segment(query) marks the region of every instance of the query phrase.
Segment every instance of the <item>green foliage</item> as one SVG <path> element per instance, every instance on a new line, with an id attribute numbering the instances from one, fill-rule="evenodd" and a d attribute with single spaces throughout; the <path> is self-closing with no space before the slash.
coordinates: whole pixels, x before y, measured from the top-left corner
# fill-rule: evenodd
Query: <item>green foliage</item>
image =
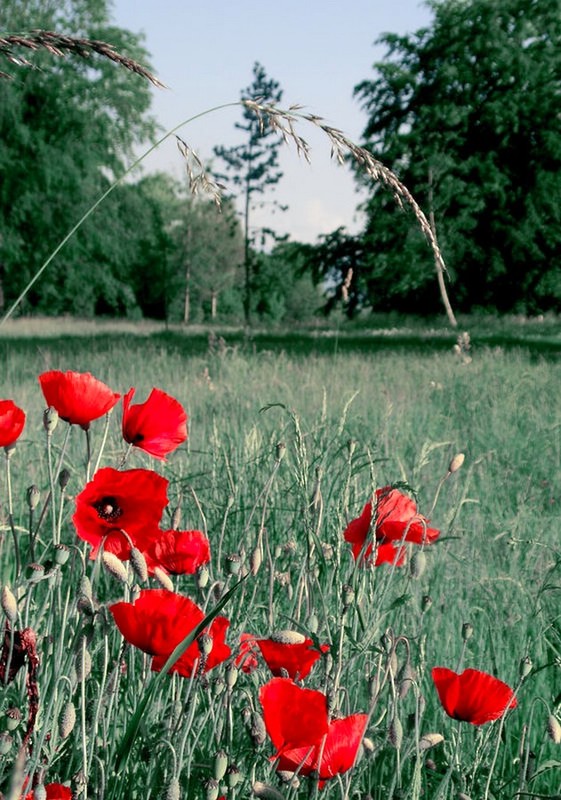
<path id="1" fill-rule="evenodd" d="M 387 59 L 374 65 L 375 77 L 359 84 L 355 91 L 369 117 L 364 133 L 367 146 L 400 176 L 424 209 L 433 214 L 437 234 L 452 277 L 452 305 L 464 310 L 479 306 L 507 310 L 535 311 L 561 308 L 561 292 L 556 276 L 560 268 L 561 215 L 557 198 L 561 191 L 561 138 L 556 114 L 561 83 L 561 17 L 557 0 L 435 0 L 429 4 L 435 16 L 431 26 L 406 37 L 386 33 L 380 40 L 388 49 Z M 367 204 L 368 222 L 365 232 L 367 301 L 375 310 L 436 311 L 439 304 L 433 265 L 410 215 L 403 214 L 386 194 L 375 188 Z"/>
<path id="2" fill-rule="evenodd" d="M 252 306 L 252 288 L 255 257 L 254 248 L 260 239 L 262 246 L 267 235 L 275 238 L 274 232 L 268 229 L 256 231 L 250 228 L 251 213 L 255 206 L 255 195 L 263 195 L 265 191 L 278 183 L 283 174 L 278 168 L 278 152 L 282 142 L 282 136 L 272 128 L 269 120 L 266 116 L 258 117 L 254 111 L 244 107 L 243 112 L 244 123 L 236 123 L 236 128 L 244 133 L 244 143 L 228 148 L 221 146 L 215 148 L 214 152 L 224 162 L 227 173 L 219 177 L 241 190 L 243 199 L 244 255 L 245 284 L 244 291 L 244 310 L 246 323 L 250 322 Z M 268 77 L 263 66 L 256 61 L 253 68 L 254 79 L 251 85 L 242 91 L 241 98 L 267 104 L 278 104 L 282 98 L 282 90 L 278 82 Z"/>
<path id="3" fill-rule="evenodd" d="M 0 260 L 6 301 L 13 300 L 79 217 L 106 190 L 112 180 L 122 172 L 135 144 L 146 140 L 154 132 L 154 125 L 146 115 L 150 102 L 150 90 L 146 80 L 100 57 L 57 56 L 40 51 L 33 53 L 33 68 L 3 62 L 2 67 L 12 78 L 0 80 Z M 138 199 L 129 187 L 122 187 L 118 196 L 107 202 L 104 209 L 67 244 L 49 274 L 39 281 L 24 303 L 27 311 L 36 309 L 44 313 L 84 312 L 134 313 L 139 301 L 129 280 L 130 252 L 142 249 L 143 232 L 138 223 Z M 146 63 L 147 55 L 137 36 L 111 25 L 107 0 L 72 0 L 63 4 L 6 0 L 2 8 L 2 25 L 5 30 L 18 32 L 39 28 L 105 41 L 123 54 Z M 143 269 L 137 261 L 133 268 Z"/>

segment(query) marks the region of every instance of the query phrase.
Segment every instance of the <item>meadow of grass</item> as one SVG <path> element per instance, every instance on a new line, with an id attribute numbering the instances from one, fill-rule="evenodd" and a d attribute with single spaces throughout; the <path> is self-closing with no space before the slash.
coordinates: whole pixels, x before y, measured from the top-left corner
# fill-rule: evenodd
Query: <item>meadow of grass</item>
<path id="1" fill-rule="evenodd" d="M 106 798 L 286 798 L 466 798 L 555 797 L 561 795 L 561 652 L 559 510 L 561 499 L 561 369 L 557 357 L 519 347 L 473 346 L 471 364 L 455 356 L 446 338 L 442 346 L 430 346 L 418 335 L 414 345 L 377 347 L 365 336 L 360 347 L 326 335 L 299 349 L 294 340 L 213 340 L 151 330 L 141 337 L 128 334 L 1 338 L 2 394 L 27 412 L 26 428 L 9 460 L 14 524 L 24 567 L 17 576 L 5 478 L 2 487 L 2 581 L 17 599 L 16 629 L 33 628 L 39 640 L 39 711 L 30 749 L 21 747 L 29 701 L 24 670 L 8 682 L 5 661 L 2 711 L 17 708 L 24 719 L 3 735 L 0 786 L 6 797 L 17 800 L 23 775 L 68 783 L 77 797 Z M 88 467 L 83 432 L 74 425 L 60 464 L 67 424 L 60 420 L 47 455 L 39 374 L 51 369 L 89 371 L 121 394 L 134 385 L 140 402 L 154 385 L 177 397 L 189 415 L 189 440 L 163 464 L 134 448 L 124 466 L 150 468 L 169 479 L 167 528 L 177 507 L 182 528 L 206 531 L 212 548 L 208 584 L 195 575 L 172 576 L 174 590 L 190 596 L 208 612 L 245 575 L 220 612 L 231 621 L 227 636 L 233 657 L 207 673 L 190 678 L 151 672 L 149 656 L 123 642 L 106 605 L 134 596 L 139 578 L 125 562 L 125 578 L 112 575 L 76 536 L 72 520 L 75 504 L 103 444 L 104 421 L 91 425 L 92 456 Z M 263 728 L 259 691 L 272 677 L 262 659 L 251 674 L 231 668 L 242 632 L 264 637 L 287 628 L 330 646 L 303 684 L 326 693 L 333 717 L 363 712 L 370 716 L 356 765 L 320 786 L 313 776 L 279 777 L 270 758 L 274 750 Z M 409 545 L 406 566 L 366 568 L 355 562 L 341 533 L 380 486 L 408 487 L 440 537 L 430 546 Z M 518 705 L 500 720 L 479 726 L 446 717 L 430 675 L 434 666 L 487 671 L 515 689 Z M 99 465 L 119 467 L 126 449 L 120 433 L 120 404 L 112 414 Z M 47 508 L 35 538 L 34 568 L 29 566 L 29 528 L 36 530 L 49 489 L 49 463 L 69 471 L 68 483 Z M 42 498 L 32 522 L 25 496 L 30 485 L 37 485 Z M 57 565 L 52 540 L 58 536 L 71 550 L 67 563 Z M 130 723 L 143 700 L 148 699 L 135 737 Z M 451 475 L 447 468 L 456 453 L 466 454 L 463 466 Z M 142 587 L 159 585 L 151 576 Z"/>

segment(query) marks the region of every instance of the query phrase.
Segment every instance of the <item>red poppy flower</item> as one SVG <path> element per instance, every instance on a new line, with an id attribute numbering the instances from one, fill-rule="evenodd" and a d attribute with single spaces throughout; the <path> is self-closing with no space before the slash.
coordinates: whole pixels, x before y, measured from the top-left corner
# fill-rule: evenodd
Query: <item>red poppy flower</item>
<path id="1" fill-rule="evenodd" d="M 368 718 L 367 714 L 356 714 L 329 723 L 326 696 L 320 692 L 302 688 L 285 678 L 275 678 L 260 689 L 260 701 L 263 708 L 266 729 L 276 749 L 277 769 L 291 771 L 298 770 L 299 774 L 307 775 L 317 771 L 322 782 L 350 769 L 354 764 L 359 747 L 366 728 Z"/>
<path id="2" fill-rule="evenodd" d="M 320 786 L 327 780 L 340 773 L 344 773 L 353 767 L 357 756 L 358 749 L 364 735 L 368 719 L 367 714 L 355 714 L 341 719 L 335 720 L 329 724 L 327 734 L 324 741 L 311 747 L 307 746 L 284 751 L 279 757 L 277 765 L 278 770 L 294 771 L 298 770 L 299 774 L 307 775 L 313 772 L 317 772 L 320 780 Z"/>
<path id="3" fill-rule="evenodd" d="M 203 532 L 197 530 L 185 531 L 168 530 L 160 532 L 158 536 L 150 545 L 148 550 L 145 554 L 150 573 L 157 566 L 163 568 L 166 572 L 177 575 L 182 574 L 194 574 L 201 565 L 210 562 L 210 542 Z"/>
<path id="4" fill-rule="evenodd" d="M 76 498 L 76 509 L 73 520 L 78 536 L 94 546 L 91 555 L 94 559 L 102 542 L 105 550 L 113 553 L 123 560 L 129 559 L 130 549 L 127 539 L 120 533 L 125 530 L 135 546 L 144 551 L 148 550 L 151 540 L 158 536 L 160 520 L 164 509 L 168 502 L 167 495 L 168 481 L 151 470 L 137 469 L 119 471 L 108 467 L 99 470 Z"/>
<path id="5" fill-rule="evenodd" d="M 120 394 L 114 392 L 105 384 L 97 379 L 89 373 L 82 373 L 70 371 L 64 372 L 54 370 L 43 373 L 38 377 L 47 405 L 55 408 L 61 418 L 71 424 L 75 424 L 87 429 L 92 421 L 102 416 L 112 409 L 120 398 Z"/>
<path id="6" fill-rule="evenodd" d="M 256 639 L 252 634 L 242 633 L 240 636 L 240 642 L 237 655 L 234 662 L 235 666 L 242 670 L 244 673 L 249 674 L 255 670 L 259 664 L 256 652 Z"/>
<path id="7" fill-rule="evenodd" d="M 44 786 L 47 800 L 72 800 L 72 790 L 68 787 L 59 783 L 52 783 Z M 33 790 L 25 795 L 25 800 L 33 800 L 35 795 Z"/>
<path id="8" fill-rule="evenodd" d="M 439 530 L 428 527 L 428 520 L 418 513 L 415 502 L 399 491 L 388 486 L 376 491 L 376 515 L 374 529 L 374 536 L 378 543 L 376 558 L 376 566 L 382 563 L 394 563 L 397 554 L 396 566 L 401 566 L 404 562 L 405 551 L 401 548 L 391 549 L 386 546 L 393 542 L 409 541 L 418 544 L 430 544 L 436 540 L 440 534 Z M 364 507 L 361 515 L 350 522 L 344 532 L 344 538 L 353 545 L 352 549 L 354 558 L 358 559 L 364 547 L 363 559 L 367 564 L 372 553 L 372 545 L 366 543 L 372 527 L 372 502 L 367 502 Z"/>
<path id="9" fill-rule="evenodd" d="M 12 400 L 0 400 L 0 447 L 8 447 L 14 444 L 21 434 L 25 424 L 26 416 L 23 410 L 16 406 Z"/>
<path id="10" fill-rule="evenodd" d="M 109 608 L 119 629 L 126 640 L 131 644 L 152 656 L 152 670 L 159 672 L 175 648 L 204 618 L 204 612 L 189 598 L 164 589 L 148 589 L 141 591 L 137 600 L 133 603 L 121 602 L 111 605 Z M 217 616 L 206 631 L 213 638 L 212 648 L 206 659 L 204 669 L 208 671 L 230 657 L 231 651 L 225 640 L 225 634 L 230 622 L 225 617 Z M 188 648 L 172 667 L 169 672 L 176 672 L 185 677 L 191 677 L 195 663 L 200 662 L 201 654 L 196 640 Z"/>
<path id="11" fill-rule="evenodd" d="M 282 669 L 287 671 L 289 678 L 302 680 L 307 677 L 313 666 L 323 653 L 329 650 L 329 645 L 321 645 L 321 650 L 316 649 L 311 638 L 307 638 L 298 632 L 292 631 L 283 631 L 267 639 L 255 639 L 256 643 L 259 647 L 263 657 L 274 676 L 282 676 Z"/>
<path id="12" fill-rule="evenodd" d="M 452 718 L 468 722 L 475 725 L 481 725 L 487 722 L 495 720 L 502 716 L 508 708 L 515 708 L 517 704 L 513 691 L 509 686 L 498 679 L 484 672 L 472 669 L 466 669 L 463 673 L 458 674 L 451 670 L 443 667 L 435 667 L 432 671 L 432 677 L 439 696 L 440 701 L 446 713 Z"/>
<path id="13" fill-rule="evenodd" d="M 181 404 L 174 398 L 157 388 L 153 388 L 147 400 L 140 404 L 130 405 L 136 389 L 131 388 L 123 398 L 122 434 L 125 441 L 160 459 L 165 460 L 165 456 L 174 450 L 187 439 L 187 416 Z"/>

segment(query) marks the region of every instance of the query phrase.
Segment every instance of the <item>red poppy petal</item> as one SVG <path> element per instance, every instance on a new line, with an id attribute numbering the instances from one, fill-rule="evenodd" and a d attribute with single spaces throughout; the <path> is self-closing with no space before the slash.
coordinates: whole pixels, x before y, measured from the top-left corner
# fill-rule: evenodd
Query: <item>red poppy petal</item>
<path id="1" fill-rule="evenodd" d="M 372 505 L 369 501 L 364 507 L 361 515 L 350 522 L 343 534 L 345 541 L 362 546 L 367 538 L 370 528 L 372 517 Z"/>
<path id="2" fill-rule="evenodd" d="M 256 642 L 260 649 L 264 659 L 273 675 L 281 676 L 283 668 L 287 673 L 292 680 L 305 680 L 314 665 L 322 655 L 314 646 L 312 640 L 308 638 L 304 642 L 293 644 L 278 642 L 271 639 L 257 639 Z"/>
<path id="3" fill-rule="evenodd" d="M 285 750 L 318 743 L 328 730 L 327 703 L 325 695 L 320 692 L 299 687 L 288 678 L 274 678 L 260 689 L 259 695 L 266 727 L 273 744 L 279 753 Z"/>
<path id="4" fill-rule="evenodd" d="M 91 422 L 105 414 L 112 409 L 120 398 L 120 394 L 114 392 L 105 384 L 88 373 L 82 373 L 70 371 L 64 372 L 54 370 L 43 373 L 38 377 L 47 405 L 54 407 L 62 419 L 72 424 L 88 427 Z"/>
<path id="5" fill-rule="evenodd" d="M 176 399 L 159 389 L 153 388 L 147 400 L 142 404 L 129 405 L 135 390 L 131 389 L 123 399 L 123 417 L 122 428 L 123 438 L 128 442 L 157 458 L 163 459 L 187 439 L 187 416 L 182 406 Z"/>
<path id="6" fill-rule="evenodd" d="M 459 675 L 451 670 L 437 666 L 432 672 L 433 679 L 441 702 L 446 713 L 453 718 L 476 725 L 480 725 L 498 719 L 509 708 L 515 708 L 517 704 L 513 691 L 508 685 L 491 675 L 474 669 L 467 669 Z"/>
<path id="7" fill-rule="evenodd" d="M 16 406 L 12 400 L 0 400 L 0 447 L 7 447 L 13 445 L 22 433 L 25 424 L 26 416 L 23 410 Z"/>

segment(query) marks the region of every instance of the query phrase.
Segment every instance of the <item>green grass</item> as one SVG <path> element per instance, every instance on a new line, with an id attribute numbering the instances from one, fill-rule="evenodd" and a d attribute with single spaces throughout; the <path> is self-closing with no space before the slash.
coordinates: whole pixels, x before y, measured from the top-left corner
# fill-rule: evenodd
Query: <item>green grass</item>
<path id="1" fill-rule="evenodd" d="M 312 628 L 333 650 L 305 681 L 307 687 L 333 691 L 337 664 L 342 676 L 333 700 L 343 714 L 369 710 L 371 675 L 386 675 L 366 732 L 374 751 L 365 753 L 354 771 L 330 782 L 320 793 L 324 798 L 456 798 L 461 791 L 473 798 L 489 798 L 551 796 L 561 793 L 559 747 L 546 736 L 547 715 L 560 712 L 559 664 L 561 660 L 559 509 L 561 501 L 561 377 L 556 330 L 538 333 L 539 344 L 514 335 L 512 325 L 499 342 L 473 334 L 473 362 L 465 365 L 450 351 L 454 336 L 413 331 L 405 341 L 396 334 L 372 336 L 347 333 L 287 337 L 226 335 L 226 345 L 209 348 L 206 333 L 187 338 L 176 331 L 151 330 L 144 335 L 86 332 L 86 336 L 23 337 L 13 331 L 1 340 L 2 392 L 28 412 L 28 423 L 11 461 L 16 525 L 24 530 L 29 522 L 24 490 L 35 482 L 46 496 L 48 479 L 38 373 L 50 369 L 89 371 L 120 393 L 135 385 L 140 402 L 155 385 L 179 398 L 189 415 L 189 443 L 163 465 L 133 451 L 126 467 L 151 467 L 170 479 L 171 508 L 180 503 L 183 527 L 207 529 L 213 553 L 210 585 L 233 586 L 222 557 L 236 553 L 247 566 L 262 524 L 267 548 L 259 574 L 248 577 L 222 611 L 232 621 L 228 639 L 233 648 L 242 631 L 267 636 L 274 628 Z M 89 798 L 163 798 L 172 777 L 179 777 L 182 798 L 209 797 L 214 754 L 222 748 L 244 777 L 236 789 L 219 789 L 228 799 L 249 797 L 255 780 L 271 784 L 287 799 L 315 797 L 315 782 L 302 777 L 299 789 L 282 786 L 267 758 L 272 751 L 268 739 L 255 749 L 244 722 L 244 709 L 259 711 L 258 690 L 270 677 L 264 665 L 251 675 L 240 674 L 232 693 L 219 694 L 212 679 L 225 668 L 209 672 L 210 686 L 163 675 L 147 709 L 123 773 L 114 774 L 118 751 L 135 708 L 151 680 L 147 659 L 135 648 L 120 651 L 122 639 L 103 607 L 129 590 L 102 570 L 91 575 L 101 612 L 91 620 L 76 610 L 81 570 L 77 554 L 50 578 L 37 583 L 15 578 L 11 537 L 6 530 L 2 553 L 2 578 L 18 595 L 22 621 L 38 630 L 41 656 L 41 705 L 32 764 L 45 764 L 47 781 L 72 781 L 86 769 Z M 443 532 L 437 543 L 425 549 L 427 564 L 422 576 L 412 579 L 408 568 L 356 569 L 341 532 L 377 487 L 403 481 L 416 492 L 420 513 L 428 514 L 453 454 L 465 452 L 465 465 L 443 482 L 430 522 Z M 430 678 L 432 666 L 475 667 L 518 687 L 520 660 L 529 656 L 534 666 L 518 691 L 519 706 L 505 721 L 477 728 L 445 717 Z M 68 545 L 77 542 L 72 524 L 73 498 L 85 485 L 85 453 L 82 431 L 73 429 L 65 463 L 71 475 L 63 510 L 62 538 Z M 392 657 L 403 667 L 409 646 L 416 679 L 407 697 L 396 701 L 397 674 L 387 668 Z M 124 451 L 116 409 L 102 463 L 116 467 Z M 211 608 L 219 592 L 197 589 L 192 575 L 174 579 L 175 588 Z M 85 681 L 75 679 L 75 657 L 84 632 L 94 668 Z M 71 699 L 79 716 L 73 734 L 61 741 L 57 718 Z M 3 707 L 26 707 L 23 675 L 4 689 Z M 416 752 L 419 735 L 439 731 L 446 741 L 425 753 Z M 405 733 L 399 749 L 389 741 L 388 727 L 395 711 Z M 6 794 L 20 735 L 16 732 L 0 784 Z M 356 599 L 343 616 L 341 596 L 343 584 L 353 585 Z M 43 562 L 51 558 L 49 519 L 41 528 Z M 395 655 L 385 650 L 380 639 L 388 628 L 399 642 Z M 102 422 L 92 424 L 93 452 L 101 445 Z M 66 428 L 61 422 L 54 435 L 56 453 Z M 274 461 L 279 441 L 287 446 L 280 465 Z M 460 632 L 469 621 L 474 635 L 465 643 Z M 522 766 L 528 758 L 537 771 L 533 780 Z M 321 503 L 312 507 L 309 500 L 318 489 Z M 410 718 L 419 708 L 417 730 Z M 423 612 L 426 595 L 433 603 Z"/>

